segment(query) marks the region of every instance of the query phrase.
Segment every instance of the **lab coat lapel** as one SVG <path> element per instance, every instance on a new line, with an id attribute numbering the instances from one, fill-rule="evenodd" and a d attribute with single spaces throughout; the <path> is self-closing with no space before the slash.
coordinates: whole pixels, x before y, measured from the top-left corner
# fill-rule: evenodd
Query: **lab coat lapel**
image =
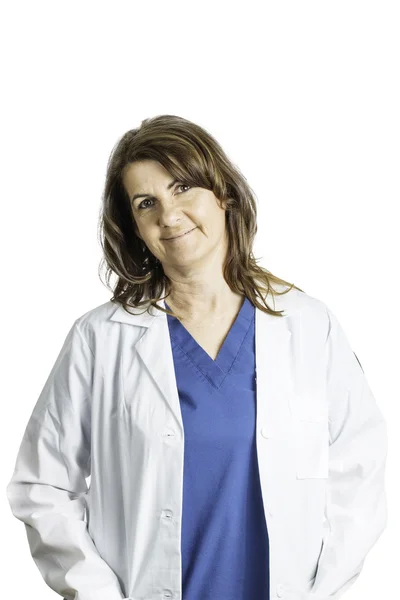
<path id="1" fill-rule="evenodd" d="M 262 436 L 266 438 L 282 438 L 287 434 L 289 405 L 293 384 L 291 366 L 292 355 L 291 350 L 291 344 L 292 332 L 290 327 L 291 323 L 289 316 L 277 317 L 256 309 L 256 360 L 257 420 Z"/>
<path id="2" fill-rule="evenodd" d="M 140 332 L 134 336 L 134 345 L 128 348 L 126 344 L 122 347 L 124 368 L 129 370 L 132 360 L 133 352 L 137 353 L 146 369 L 147 375 L 151 378 L 158 389 L 164 401 L 168 404 L 177 425 L 183 434 L 183 424 L 176 381 L 172 351 L 167 318 L 166 314 L 153 307 L 149 309 L 150 314 L 143 308 L 129 308 L 133 315 L 128 314 L 123 307 L 119 306 L 112 316 L 111 320 L 134 326 L 136 328 L 146 328 L 145 332 L 140 336 Z M 129 373 L 124 371 L 123 376 L 129 379 Z M 165 308 L 164 301 L 159 301 L 160 305 Z M 129 335 L 126 339 L 131 339 Z M 155 395 L 150 395 L 153 399 Z"/>

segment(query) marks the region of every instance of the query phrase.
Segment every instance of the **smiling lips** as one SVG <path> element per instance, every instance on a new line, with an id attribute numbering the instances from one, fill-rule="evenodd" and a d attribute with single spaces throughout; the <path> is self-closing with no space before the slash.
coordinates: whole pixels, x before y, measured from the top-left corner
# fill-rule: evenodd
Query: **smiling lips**
<path id="1" fill-rule="evenodd" d="M 188 231 L 185 233 L 175 237 L 171 238 L 164 238 L 164 241 L 167 241 L 172 242 L 176 240 L 178 240 L 184 237 L 190 233 L 197 228 L 193 228 L 193 229 Z"/>

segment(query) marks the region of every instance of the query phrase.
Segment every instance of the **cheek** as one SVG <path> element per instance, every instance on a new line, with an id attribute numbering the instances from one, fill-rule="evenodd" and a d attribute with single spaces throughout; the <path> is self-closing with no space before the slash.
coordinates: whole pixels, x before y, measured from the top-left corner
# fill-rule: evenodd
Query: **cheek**
<path id="1" fill-rule="evenodd" d="M 147 223 L 146 225 L 145 219 L 144 219 L 139 216 L 135 218 L 137 219 L 133 219 L 133 225 L 135 233 L 142 239 L 147 239 L 151 237 L 151 233 L 149 236 L 149 227 Z"/>
<path id="2" fill-rule="evenodd" d="M 133 228 L 136 235 L 141 239 L 141 235 L 139 229 L 135 220 L 133 222 Z"/>
<path id="3" fill-rule="evenodd" d="M 134 229 L 136 234 L 145 244 L 150 250 L 154 249 L 157 245 L 157 235 L 154 231 L 152 227 L 144 223 L 140 223 L 140 227 L 135 221 L 134 225 Z"/>
<path id="4" fill-rule="evenodd" d="M 226 219 L 225 212 L 220 210 L 215 210 L 210 219 L 210 214 L 207 220 L 208 229 L 216 235 L 220 235 L 226 228 Z"/>

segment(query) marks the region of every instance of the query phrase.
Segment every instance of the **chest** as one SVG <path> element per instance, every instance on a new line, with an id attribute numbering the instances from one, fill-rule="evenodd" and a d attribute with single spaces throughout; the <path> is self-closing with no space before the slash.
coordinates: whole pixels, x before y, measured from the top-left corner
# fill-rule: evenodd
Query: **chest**
<path id="1" fill-rule="evenodd" d="M 187 321 L 183 320 L 180 322 L 194 339 L 214 361 L 215 360 L 236 318 L 236 314 L 232 314 L 216 319 L 204 319 L 200 322 Z"/>

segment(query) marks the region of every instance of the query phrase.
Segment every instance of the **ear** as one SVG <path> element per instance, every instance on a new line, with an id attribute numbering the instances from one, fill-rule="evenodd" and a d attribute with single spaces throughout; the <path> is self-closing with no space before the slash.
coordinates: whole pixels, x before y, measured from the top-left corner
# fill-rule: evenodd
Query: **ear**
<path id="1" fill-rule="evenodd" d="M 220 204 L 223 210 L 226 210 L 227 208 L 228 199 L 222 199 L 224 200 L 220 201 Z"/>

